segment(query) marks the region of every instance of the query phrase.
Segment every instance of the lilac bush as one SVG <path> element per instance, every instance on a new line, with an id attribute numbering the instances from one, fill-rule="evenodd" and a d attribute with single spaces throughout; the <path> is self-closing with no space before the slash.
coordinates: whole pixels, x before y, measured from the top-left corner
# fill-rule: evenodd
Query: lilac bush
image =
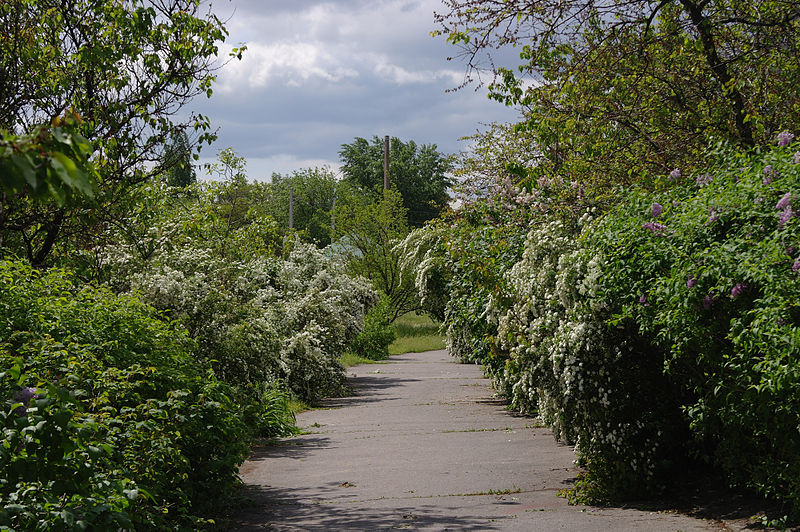
<path id="1" fill-rule="evenodd" d="M 720 150 L 713 181 L 697 180 L 696 187 L 675 187 L 666 194 L 639 192 L 584 233 L 586 245 L 610 265 L 603 277 L 602 300 L 615 316 L 613 322 L 637 332 L 630 338 L 649 344 L 648 354 L 655 356 L 666 395 L 660 398 L 639 396 L 645 412 L 656 402 L 673 401 L 677 415 L 658 424 L 674 423 L 672 432 L 660 426 L 666 448 L 683 449 L 684 456 L 701 456 L 723 469 L 732 483 L 756 489 L 786 503 L 787 511 L 800 511 L 800 441 L 793 435 L 800 422 L 800 406 L 793 397 L 800 382 L 800 284 L 796 283 L 800 260 L 793 254 L 800 241 L 800 228 L 792 210 L 793 191 L 800 185 L 800 172 L 790 152 L 781 148 L 753 157 Z M 644 238 L 635 225 L 650 222 L 641 210 L 654 202 L 673 201 L 674 208 L 660 218 L 670 229 L 670 238 Z M 650 305 L 640 305 L 640 294 L 646 289 Z M 668 456 L 657 450 L 651 455 L 655 463 Z M 622 386 L 620 393 L 631 395 L 632 389 Z M 634 454 L 641 450 L 631 444 L 628 452 Z"/>

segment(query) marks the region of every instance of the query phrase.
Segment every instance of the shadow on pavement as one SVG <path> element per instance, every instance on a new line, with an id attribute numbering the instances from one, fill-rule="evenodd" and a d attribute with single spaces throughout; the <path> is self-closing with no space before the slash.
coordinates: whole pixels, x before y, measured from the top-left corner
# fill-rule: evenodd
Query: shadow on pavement
<path id="1" fill-rule="evenodd" d="M 317 486 L 311 491 L 300 489 L 293 490 L 282 488 L 256 487 L 248 488 L 247 494 L 259 511 L 246 513 L 236 520 L 236 530 L 249 531 L 282 530 L 332 531 L 355 530 L 379 530 L 432 528 L 441 530 L 488 531 L 500 530 L 484 517 L 464 515 L 443 515 L 435 504 L 416 504 L 405 506 L 399 505 L 388 508 L 375 507 L 371 502 L 361 503 L 355 499 L 348 500 L 347 488 L 340 485 Z M 342 504 L 348 505 L 347 511 L 343 511 Z M 338 505 L 326 504 L 326 500 L 334 502 Z"/>
<path id="2" fill-rule="evenodd" d="M 720 522 L 737 523 L 744 530 L 777 530 L 772 528 L 762 526 L 751 521 L 752 516 L 765 514 L 771 517 L 779 517 L 785 513 L 777 504 L 771 503 L 754 493 L 727 487 L 718 479 L 689 481 L 680 489 L 676 488 L 671 492 L 659 498 L 635 501 L 620 505 L 619 508 L 627 508 L 653 512 L 676 512 L 696 518 Z M 797 522 L 789 522 L 785 530 L 800 531 Z"/>
<path id="3" fill-rule="evenodd" d="M 330 447 L 330 438 L 319 436 L 306 435 L 272 442 L 254 447 L 248 460 L 254 462 L 278 458 L 304 459 L 321 448 Z"/>
<path id="4" fill-rule="evenodd" d="M 377 375 L 364 375 L 356 377 L 352 377 L 348 379 L 348 386 L 350 390 L 350 394 L 343 397 L 325 399 L 321 401 L 319 406 L 326 408 L 337 408 L 397 400 L 397 397 L 390 397 L 389 390 L 409 383 L 418 382 L 418 379 L 402 378 L 392 377 L 386 374 L 379 374 Z"/>

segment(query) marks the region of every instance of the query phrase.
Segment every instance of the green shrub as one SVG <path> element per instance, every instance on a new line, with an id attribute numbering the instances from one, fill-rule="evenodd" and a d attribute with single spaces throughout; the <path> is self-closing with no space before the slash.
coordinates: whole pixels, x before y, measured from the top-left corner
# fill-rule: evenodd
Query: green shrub
<path id="1" fill-rule="evenodd" d="M 616 323 L 632 325 L 652 346 L 651 351 L 663 361 L 661 370 L 682 411 L 682 420 L 692 436 L 688 444 L 690 453 L 718 464 L 735 484 L 754 488 L 766 495 L 786 501 L 788 509 L 800 511 L 800 384 L 800 225 L 795 208 L 800 207 L 800 166 L 795 146 L 747 156 L 720 149 L 716 154 L 718 165 L 663 194 L 638 193 L 592 228 L 586 243 L 604 256 L 603 299 L 617 311 Z"/>
<path id="2" fill-rule="evenodd" d="M 372 360 L 380 360 L 388 358 L 389 354 L 388 346 L 396 339 L 395 331 L 391 323 L 391 310 L 388 302 L 384 296 L 379 302 L 365 317 L 363 330 L 354 338 L 350 345 L 349 350 L 361 357 Z"/>
<path id="3" fill-rule="evenodd" d="M 118 296 L 103 288 L 76 287 L 66 272 L 54 270 L 43 275 L 19 263 L 5 261 L 0 264 L 0 361 L 6 370 L 0 379 L 4 436 L 0 450 L 1 525 L 23 530 L 138 528 L 147 529 L 202 525 L 196 513 L 237 484 L 238 465 L 246 458 L 253 432 L 244 413 L 266 415 L 258 397 L 242 404 L 243 396 L 215 378 L 206 364 L 199 363 L 193 355 L 196 343 L 151 308 L 132 297 Z"/>

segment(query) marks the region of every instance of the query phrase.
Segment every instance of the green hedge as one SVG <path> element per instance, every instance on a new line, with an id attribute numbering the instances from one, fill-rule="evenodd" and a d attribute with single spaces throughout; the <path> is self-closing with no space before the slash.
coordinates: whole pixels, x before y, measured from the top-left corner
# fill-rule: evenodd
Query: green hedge
<path id="1" fill-rule="evenodd" d="M 591 227 L 586 234 L 586 246 L 597 251 L 604 260 L 603 299 L 616 310 L 615 323 L 630 323 L 647 342 L 678 405 L 690 436 L 688 451 L 695 456 L 709 459 L 721 467 L 735 484 L 752 487 L 764 494 L 784 500 L 796 513 L 800 508 L 800 268 L 800 168 L 793 148 L 789 147 L 748 156 L 721 151 L 715 154 L 720 164 L 662 194 L 636 193 L 623 205 Z"/>
<path id="2" fill-rule="evenodd" d="M 363 329 L 351 342 L 349 350 L 361 357 L 372 360 L 382 360 L 388 358 L 389 354 L 388 346 L 396 339 L 396 334 L 390 320 L 391 311 L 387 297 L 383 297 L 365 316 Z"/>
<path id="3" fill-rule="evenodd" d="M 136 529 L 163 529 L 202 526 L 202 509 L 236 485 L 238 465 L 246 458 L 253 433 L 272 421 L 263 403 L 264 394 L 238 392 L 216 379 L 211 371 L 194 357 L 195 342 L 151 308 L 134 298 L 114 295 L 106 288 L 76 287 L 67 273 L 55 270 L 42 274 L 18 262 L 2 261 L 0 265 L 0 360 L 5 371 L 0 376 L 2 443 L 0 447 L 0 525 L 19 530 Z"/>

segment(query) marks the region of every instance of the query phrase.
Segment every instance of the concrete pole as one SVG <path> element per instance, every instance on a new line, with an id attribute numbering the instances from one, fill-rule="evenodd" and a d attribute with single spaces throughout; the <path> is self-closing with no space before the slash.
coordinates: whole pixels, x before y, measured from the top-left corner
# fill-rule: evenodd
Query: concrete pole
<path id="1" fill-rule="evenodd" d="M 289 229 L 293 229 L 293 190 L 290 186 L 289 190 L 290 194 L 289 203 Z"/>
<path id="2" fill-rule="evenodd" d="M 390 138 L 387 134 L 384 139 L 384 189 L 387 190 L 389 189 L 389 158 Z"/>

